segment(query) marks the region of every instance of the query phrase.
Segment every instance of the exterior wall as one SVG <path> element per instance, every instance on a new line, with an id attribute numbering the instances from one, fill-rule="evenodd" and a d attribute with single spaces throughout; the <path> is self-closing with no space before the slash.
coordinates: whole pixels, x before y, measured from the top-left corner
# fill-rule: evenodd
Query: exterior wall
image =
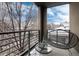
<path id="1" fill-rule="evenodd" d="M 79 38 L 79 3 L 75 2 L 77 3 L 71 3 L 70 6 L 70 28 L 71 32 L 75 33 Z M 79 43 L 75 48 L 79 53 Z"/>

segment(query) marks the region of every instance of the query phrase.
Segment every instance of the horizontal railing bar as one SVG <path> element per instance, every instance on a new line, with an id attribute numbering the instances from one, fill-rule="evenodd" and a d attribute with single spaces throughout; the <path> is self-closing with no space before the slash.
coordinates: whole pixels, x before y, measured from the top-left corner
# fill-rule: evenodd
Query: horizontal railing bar
<path id="1" fill-rule="evenodd" d="M 33 36 L 39 35 L 34 33 L 33 32 Z"/>
<path id="2" fill-rule="evenodd" d="M 26 44 L 24 45 L 24 48 L 25 46 L 28 47 L 28 43 L 27 43 L 27 46 L 26 46 Z M 33 43 L 35 43 L 35 41 L 33 42 L 30 45 L 33 45 Z M 15 55 L 19 54 L 20 52 Z M 18 51 L 16 50 L 16 51 Z M 14 53 L 12 52 L 12 53 Z M 35 44 L 34 44 L 35 45 Z M 28 50 L 28 49 L 27 49 Z M 14 51 L 15 52 L 15 51 Z M 11 53 L 10 53 L 11 54 Z"/>
<path id="3" fill-rule="evenodd" d="M 11 52 L 4 56 L 7 56 L 16 51 L 18 50 L 15 50 Z"/>
<path id="4" fill-rule="evenodd" d="M 11 47 L 0 52 L 1 53 L 6 51 L 16 46 L 18 45 L 16 45 L 12 47 Z M 25 44 L 27 41 L 27 40 L 24 42 Z M 19 45 L 21 44 L 17 44 Z M 27 43 L 27 44 L 28 44 L 29 43 Z"/>
<path id="5" fill-rule="evenodd" d="M 17 37 L 20 37 L 18 36 L 13 36 L 15 37 L 4 38 L 0 40 L 1 41 L 8 40 L 9 39 L 13 39 Z M 20 36 L 25 36 L 23 35 L 22 35 Z M 26 35 L 28 35 L 27 33 Z"/>
<path id="6" fill-rule="evenodd" d="M 10 49 L 15 47 L 16 46 L 17 46 L 16 44 L 15 46 L 13 46 L 0 52 L 1 53 L 6 51 Z M 28 40 L 25 41 L 26 43 L 27 41 Z M 21 44 L 17 44 L 19 45 Z M 27 43 L 27 44 L 28 44 L 29 43 Z"/>
<path id="7" fill-rule="evenodd" d="M 17 41 L 11 41 L 13 42 L 8 43 L 4 45 L 1 45 L 0 47 L 8 45 L 13 43 Z M 33 39 L 37 37 L 35 37 L 30 38 Z M 27 37 L 26 37 L 27 39 L 29 38 Z M 18 41 L 20 40 L 16 40 Z M 23 39 L 22 38 L 22 40 L 23 40 Z"/>
<path id="8" fill-rule="evenodd" d="M 28 48 L 28 44 L 27 46 L 25 45 L 23 46 Z M 15 55 L 20 54 L 20 52 L 18 53 Z M 27 50 L 28 50 L 28 49 L 27 48 Z"/>
<path id="9" fill-rule="evenodd" d="M 59 30 L 64 31 L 69 33 L 70 30 L 58 29 L 54 30 L 49 31 L 51 32 L 47 32 L 50 33 L 54 31 L 61 31 Z"/>
<path id="10" fill-rule="evenodd" d="M 14 33 L 27 32 L 26 34 L 27 36 L 25 36 L 27 39 L 26 41 L 25 39 L 24 43 L 25 43 L 27 44 L 24 44 L 23 48 L 24 46 L 23 50 L 24 49 L 28 46 L 28 36 L 28 32 L 31 31 L 31 33 L 29 33 L 34 35 L 30 36 L 31 37 L 30 42 L 31 42 L 31 46 L 35 43 L 39 41 L 37 40 L 35 40 L 39 38 L 36 37 L 38 36 L 38 32 L 32 32 L 35 31 L 40 31 L 38 30 L 27 30 L 25 31 L 20 31 L 8 32 L 1 32 L 0 35 L 11 34 L 12 33 L 13 34 Z M 7 54 L 6 55 L 6 56 L 9 55 L 14 52 L 17 51 L 20 51 L 21 54 L 21 51 L 19 49 L 23 47 L 18 48 L 14 48 L 18 45 L 21 45 L 19 44 L 13 44 L 15 45 L 11 45 L 10 47 L 7 47 L 7 49 L 0 51 L 0 53 L 7 51 L 9 51 L 11 49 L 15 50 L 13 51 L 12 51 Z M 13 37 L 4 38 L 3 37 L 0 41 L 4 41 L 10 39 L 14 39 L 16 37 L 20 37 L 18 36 L 11 36 Z M 1 45 L 0 47 L 6 46 L 10 46 L 9 45 L 17 42 L 13 40 L 14 41 L 9 42 L 6 44 Z M 16 41 L 19 42 L 19 39 Z M 31 39 L 35 39 L 34 41 Z M 22 34 L 21 36 L 23 36 Z M 22 38 L 22 40 L 23 40 L 23 39 Z M 16 52 L 16 53 L 17 53 L 18 52 Z M 22 42 L 22 43 L 23 43 L 23 42 Z"/>
<path id="11" fill-rule="evenodd" d="M 9 55 L 14 52 L 18 50 L 19 49 L 15 50 L 7 54 L 6 56 Z M 27 44 L 28 45 L 28 43 L 24 45 L 24 48 Z M 36 43 L 34 42 L 30 43 L 33 45 L 33 43 Z M 17 52 L 16 56 L 18 54 Z M 27 47 L 28 47 L 28 46 L 27 45 Z"/>
<path id="12" fill-rule="evenodd" d="M 9 43 L 8 43 L 4 45 L 1 45 L 0 47 L 8 45 L 13 43 L 17 41 L 14 41 Z M 20 40 L 16 40 L 18 41 Z M 22 38 L 22 40 L 23 40 L 23 39 Z"/>
<path id="13" fill-rule="evenodd" d="M 35 31 L 40 31 L 38 30 L 28 30 L 24 31 L 25 30 L 21 31 L 16 31 L 12 32 L 14 31 L 10 32 L 1 32 L 0 35 L 5 34 L 11 34 L 15 33 L 24 32 Z"/>
<path id="14" fill-rule="evenodd" d="M 15 50 L 7 54 L 8 55 L 18 50 L 19 49 Z M 29 44 L 27 43 L 26 43 L 25 46 Z M 19 43 L 19 45 L 20 45 L 20 44 Z"/>
<path id="15" fill-rule="evenodd" d="M 4 38 L 0 40 L 1 41 L 2 41 L 15 38 L 20 36 L 13 36 L 15 37 Z M 38 35 L 37 33 L 36 35 L 32 35 L 34 36 Z M 27 34 L 26 34 L 27 36 L 29 35 Z M 20 35 L 23 36 L 25 35 Z"/>
<path id="16" fill-rule="evenodd" d="M 36 36 L 32 36 L 34 37 L 30 37 L 30 39 L 39 38 Z"/>
<path id="17" fill-rule="evenodd" d="M 6 56 L 9 55 L 14 52 L 18 50 L 15 50 L 11 52 L 6 55 Z M 26 46 L 25 44 L 24 47 Z M 32 44 L 33 46 L 33 43 Z M 27 45 L 27 47 L 28 47 L 28 46 Z"/>
<path id="18" fill-rule="evenodd" d="M 25 52 L 28 50 L 28 49 L 23 52 L 24 53 Z M 33 45 L 33 46 L 38 43 L 38 42 Z M 19 54 L 20 53 L 18 53 L 15 55 Z M 30 50 L 32 48 L 31 46 Z M 21 55 L 22 55 L 22 53 L 20 54 Z M 32 44 L 33 44 L 33 43 L 32 42 Z"/>

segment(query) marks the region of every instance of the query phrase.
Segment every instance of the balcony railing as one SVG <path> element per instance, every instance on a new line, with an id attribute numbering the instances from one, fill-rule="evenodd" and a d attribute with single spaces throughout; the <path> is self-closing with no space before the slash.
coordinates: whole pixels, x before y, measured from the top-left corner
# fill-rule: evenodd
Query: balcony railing
<path id="1" fill-rule="evenodd" d="M 22 55 L 25 54 L 30 55 L 30 52 L 33 47 L 39 42 L 40 36 L 40 31 L 38 30 L 25 30 L 27 31 L 22 31 L 8 32 L 1 32 L 0 35 L 0 57 L 1 55 L 10 56 Z M 70 29 L 69 31 L 65 30 L 58 29 L 60 30 L 52 30 L 49 32 L 48 33 L 48 38 L 49 44 L 51 44 L 53 46 L 60 48 L 66 48 L 64 49 L 69 48 L 70 48 L 76 45 L 78 41 L 79 38 L 74 34 L 75 33 L 70 32 Z M 20 38 L 19 33 L 21 33 L 21 41 L 19 38 L 19 36 Z M 67 34 L 65 36 L 60 34 L 63 34 L 61 33 Z M 14 35 L 15 33 L 15 37 Z M 25 38 L 23 37 L 25 36 Z M 63 31 L 65 32 L 62 32 Z M 25 35 L 24 34 L 25 32 Z"/>
<path id="2" fill-rule="evenodd" d="M 79 40 L 78 36 L 70 31 L 70 30 L 56 29 L 58 30 L 50 30 L 48 33 L 48 37 L 49 41 L 48 39 L 49 43 L 50 44 L 55 47 L 64 49 L 68 49 L 72 48 L 77 45 L 77 44 Z"/>
<path id="3" fill-rule="evenodd" d="M 11 55 L 16 56 L 17 55 L 21 55 L 25 53 L 27 51 L 28 51 L 28 55 L 30 55 L 30 50 L 37 42 L 38 44 L 39 34 L 39 30 L 25 30 L 27 31 L 22 31 L 8 32 L 4 32 L 0 33 L 0 55 L 5 55 L 6 56 Z M 20 38 L 19 33 L 21 33 L 21 41 L 19 38 L 19 36 Z M 15 33 L 15 37 L 14 35 Z M 25 36 L 25 38 L 23 37 Z M 24 34 L 25 32 L 25 35 Z"/>

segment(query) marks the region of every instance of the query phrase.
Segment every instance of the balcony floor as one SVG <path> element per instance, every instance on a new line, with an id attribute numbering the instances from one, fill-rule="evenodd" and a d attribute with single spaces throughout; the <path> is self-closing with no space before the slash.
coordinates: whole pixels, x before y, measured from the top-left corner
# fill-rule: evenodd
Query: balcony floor
<path id="1" fill-rule="evenodd" d="M 48 54 L 42 54 L 36 51 L 35 48 L 30 52 L 31 56 L 79 56 L 79 53 L 74 48 L 70 49 L 71 53 L 67 49 L 65 50 L 63 49 L 56 48 L 52 46 L 50 47 L 52 48 L 52 52 Z M 72 53 L 72 54 L 71 54 Z"/>

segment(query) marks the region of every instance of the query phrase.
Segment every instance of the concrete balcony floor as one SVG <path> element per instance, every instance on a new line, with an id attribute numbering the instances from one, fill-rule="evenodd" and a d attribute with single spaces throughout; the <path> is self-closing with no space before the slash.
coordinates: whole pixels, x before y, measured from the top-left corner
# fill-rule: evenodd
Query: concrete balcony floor
<path id="1" fill-rule="evenodd" d="M 36 51 L 35 48 L 30 53 L 31 55 L 30 56 L 79 56 L 79 53 L 73 48 L 70 49 L 71 53 L 67 49 L 59 49 L 59 48 L 55 48 L 55 47 L 51 46 L 52 49 L 52 52 L 48 54 L 42 54 Z M 71 54 L 72 53 L 72 54 Z"/>

